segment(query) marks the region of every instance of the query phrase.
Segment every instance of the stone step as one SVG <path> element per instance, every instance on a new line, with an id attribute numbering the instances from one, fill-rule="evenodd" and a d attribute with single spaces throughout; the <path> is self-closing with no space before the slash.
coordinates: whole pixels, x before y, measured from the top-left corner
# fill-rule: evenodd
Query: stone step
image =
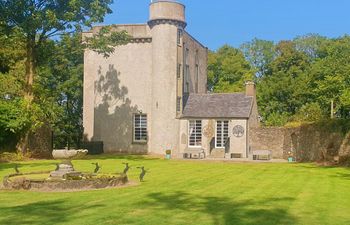
<path id="1" fill-rule="evenodd" d="M 210 152 L 212 153 L 207 157 L 212 158 L 224 158 L 225 156 L 225 149 L 214 149 Z"/>

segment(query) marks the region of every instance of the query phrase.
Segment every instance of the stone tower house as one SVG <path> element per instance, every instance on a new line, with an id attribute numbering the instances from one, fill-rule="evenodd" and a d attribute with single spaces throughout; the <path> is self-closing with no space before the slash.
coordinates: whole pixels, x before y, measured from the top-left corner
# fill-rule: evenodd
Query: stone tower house
<path id="1" fill-rule="evenodd" d="M 255 103 L 255 87 L 250 84 L 248 94 L 219 95 L 207 94 L 207 61 L 208 49 L 186 32 L 185 6 L 175 1 L 155 1 L 150 4 L 150 17 L 147 24 L 129 24 L 113 26 L 116 31 L 127 31 L 132 38 L 129 44 L 117 47 L 114 53 L 108 59 L 90 50 L 85 50 L 84 61 L 84 113 L 83 117 L 85 136 L 88 141 L 104 141 L 104 152 L 145 153 L 151 153 L 164 154 L 167 149 L 172 150 L 172 155 L 181 157 L 186 151 L 197 149 L 209 156 L 218 146 L 222 152 L 223 144 L 229 136 L 227 128 L 234 125 L 234 121 L 248 129 L 248 121 L 253 121 L 252 116 Z M 233 140 L 229 143 L 240 143 L 239 153 L 245 158 L 247 150 L 247 134 L 240 140 Z M 218 134 L 221 141 L 216 147 L 210 144 L 216 136 L 214 131 L 218 123 L 223 127 Z M 102 27 L 94 27 L 91 31 L 85 32 L 83 36 L 90 36 Z M 211 114 L 206 114 L 207 108 L 214 107 Z M 226 107 L 227 103 L 232 103 L 234 107 Z"/>

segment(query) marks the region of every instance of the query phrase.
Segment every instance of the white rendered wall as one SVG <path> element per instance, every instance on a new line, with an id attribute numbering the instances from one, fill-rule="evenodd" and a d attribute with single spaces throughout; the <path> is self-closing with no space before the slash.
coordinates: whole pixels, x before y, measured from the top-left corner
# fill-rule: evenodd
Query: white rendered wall
<path id="1" fill-rule="evenodd" d="M 151 31 L 152 33 L 152 40 L 153 44 L 152 53 L 153 64 L 152 69 L 152 126 L 150 140 L 150 151 L 159 154 L 163 154 L 166 149 L 178 149 L 179 131 L 179 121 L 176 119 L 177 77 L 177 26 L 168 24 L 160 24 L 153 27 Z"/>
<path id="2" fill-rule="evenodd" d="M 247 158 L 247 131 L 248 133 L 247 124 L 247 120 L 245 119 L 234 119 L 236 120 L 231 120 L 229 126 L 230 147 L 230 153 L 241 153 L 243 158 Z M 242 137 L 235 137 L 233 134 L 233 128 L 238 125 L 241 126 L 244 128 L 244 133 Z"/>
<path id="3" fill-rule="evenodd" d="M 148 130 L 150 133 L 150 121 L 152 121 L 151 109 L 152 67 L 152 43 L 131 43 L 124 46 L 117 47 L 114 53 L 107 59 L 100 55 L 92 51 L 85 51 L 84 78 L 84 128 L 85 134 L 88 140 L 97 141 L 104 141 L 104 152 L 131 152 L 136 153 L 147 152 L 148 147 L 147 143 L 142 145 L 133 143 L 133 113 L 143 112 L 147 114 L 148 118 Z"/>

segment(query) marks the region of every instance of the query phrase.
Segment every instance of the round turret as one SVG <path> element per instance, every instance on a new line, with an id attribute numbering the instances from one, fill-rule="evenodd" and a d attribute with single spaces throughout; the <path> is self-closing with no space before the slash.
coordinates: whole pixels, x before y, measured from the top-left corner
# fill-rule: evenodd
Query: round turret
<path id="1" fill-rule="evenodd" d="M 180 26 L 184 28 L 186 26 L 185 13 L 185 6 L 182 4 L 176 1 L 165 1 L 160 0 L 156 1 L 153 1 L 150 5 L 150 12 L 149 25 L 151 26 L 162 23 L 175 23 Z"/>
<path id="2" fill-rule="evenodd" d="M 150 27 L 152 36 L 152 110 L 151 114 L 152 118 L 151 129 L 151 133 L 149 141 L 149 145 L 152 152 L 160 154 L 164 154 L 165 150 L 170 149 L 177 149 L 179 137 L 179 121 L 176 120 L 177 114 L 177 88 L 179 85 L 177 77 L 177 70 L 180 59 L 183 54 L 182 51 L 181 42 L 183 31 L 186 25 L 185 20 L 185 6 L 177 2 L 171 1 L 153 1 L 150 5 L 150 20 L 148 23 Z"/>

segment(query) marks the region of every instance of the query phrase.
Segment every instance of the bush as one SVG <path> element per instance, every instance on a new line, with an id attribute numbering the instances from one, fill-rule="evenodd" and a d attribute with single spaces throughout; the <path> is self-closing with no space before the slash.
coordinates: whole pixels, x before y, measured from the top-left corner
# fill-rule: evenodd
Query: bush
<path id="1" fill-rule="evenodd" d="M 292 118 L 293 121 L 298 122 L 313 122 L 318 121 L 324 119 L 323 111 L 318 103 L 309 103 L 304 105 L 299 109 L 299 110 Z"/>
<path id="2" fill-rule="evenodd" d="M 0 153 L 0 161 L 8 162 L 13 161 L 21 161 L 29 159 L 31 156 L 31 154 L 29 152 L 25 154 L 24 154 L 20 152 L 13 153 L 7 152 L 3 152 L 5 153 Z"/>
<path id="3" fill-rule="evenodd" d="M 350 133 L 350 120 L 348 119 L 330 119 L 326 120 L 322 120 L 315 123 L 315 124 L 319 129 L 334 132 L 340 132 L 345 136 L 349 131 Z"/>
<path id="4" fill-rule="evenodd" d="M 264 122 L 264 125 L 267 126 L 284 126 L 288 121 L 290 117 L 291 116 L 287 113 L 276 113 L 274 112 L 269 115 Z"/>

